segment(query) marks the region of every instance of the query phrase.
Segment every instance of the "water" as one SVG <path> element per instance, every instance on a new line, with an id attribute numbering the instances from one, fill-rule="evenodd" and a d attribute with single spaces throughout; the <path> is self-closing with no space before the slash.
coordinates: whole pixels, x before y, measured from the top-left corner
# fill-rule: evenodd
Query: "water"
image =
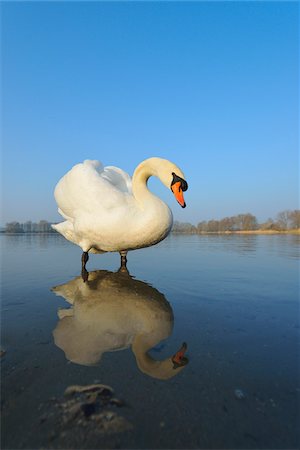
<path id="1" fill-rule="evenodd" d="M 1 346 L 6 352 L 2 359 L 2 448 L 238 448 L 263 448 L 274 449 L 299 448 L 299 399 L 300 389 L 299 366 L 299 259 L 300 237 L 287 235 L 261 236 L 171 236 L 157 246 L 129 253 L 128 266 L 130 274 L 118 272 L 119 254 L 92 255 L 87 265 L 90 275 L 88 284 L 79 279 L 81 250 L 57 235 L 2 235 L 2 335 Z M 87 385 L 95 382 L 110 385 L 123 406 L 109 405 L 100 408 L 111 413 L 98 423 L 93 415 L 82 418 L 67 416 L 64 392 L 69 385 Z M 175 368 L 171 357 L 186 341 L 188 364 Z"/>

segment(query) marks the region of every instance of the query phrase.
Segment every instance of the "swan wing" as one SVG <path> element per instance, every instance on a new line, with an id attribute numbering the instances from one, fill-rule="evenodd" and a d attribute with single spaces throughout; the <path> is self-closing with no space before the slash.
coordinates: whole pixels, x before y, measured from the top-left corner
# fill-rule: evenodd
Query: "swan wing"
<path id="1" fill-rule="evenodd" d="M 59 212 L 68 220 L 72 221 L 81 214 L 84 213 L 101 215 L 110 210 L 123 207 L 131 200 L 131 178 L 127 173 L 117 168 L 112 166 L 104 168 L 100 161 L 86 160 L 84 162 L 76 165 L 59 181 L 55 189 L 54 195 L 59 208 Z"/>
<path id="2" fill-rule="evenodd" d="M 106 166 L 101 174 L 102 178 L 108 181 L 114 186 L 121 191 L 124 192 L 131 194 L 132 192 L 132 180 L 131 178 L 126 172 L 119 168 L 112 166 Z"/>

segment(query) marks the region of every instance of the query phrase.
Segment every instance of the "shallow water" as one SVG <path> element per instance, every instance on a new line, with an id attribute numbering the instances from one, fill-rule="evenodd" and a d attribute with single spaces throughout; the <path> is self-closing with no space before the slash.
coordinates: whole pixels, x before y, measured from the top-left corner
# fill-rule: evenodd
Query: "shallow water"
<path id="1" fill-rule="evenodd" d="M 157 246 L 128 253 L 128 269 L 130 273 L 118 272 L 119 254 L 91 255 L 87 267 L 90 273 L 88 282 L 84 284 L 80 277 L 80 249 L 57 235 L 2 235 L 2 333 L 1 346 L 6 352 L 2 359 L 2 448 L 261 448 L 276 449 L 299 448 L 299 333 L 299 236 L 284 235 L 264 236 L 179 236 L 173 235 Z M 110 428 L 105 433 L 89 416 L 85 423 L 63 422 L 64 389 L 71 385 L 87 385 L 95 382 L 107 384 L 124 403 L 123 407 L 108 406 L 113 413 L 124 418 L 130 426 L 123 430 Z M 187 343 L 188 364 L 174 368 L 172 358 L 183 342 Z"/>

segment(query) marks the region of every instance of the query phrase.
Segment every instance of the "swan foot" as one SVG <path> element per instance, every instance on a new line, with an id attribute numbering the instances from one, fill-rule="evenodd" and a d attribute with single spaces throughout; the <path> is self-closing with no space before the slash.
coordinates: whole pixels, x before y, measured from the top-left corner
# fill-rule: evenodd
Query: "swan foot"
<path id="1" fill-rule="evenodd" d="M 126 268 L 127 264 L 127 251 L 120 251 L 119 254 L 120 252 L 121 260 L 121 268 Z"/>
<path id="2" fill-rule="evenodd" d="M 130 276 L 130 274 L 126 266 L 123 266 L 121 265 L 117 272 L 118 273 L 125 274 Z"/>
<path id="3" fill-rule="evenodd" d="M 88 252 L 83 252 L 81 257 L 82 267 L 81 276 L 84 282 L 86 282 L 88 279 L 88 273 L 86 269 L 86 264 L 89 259 L 89 257 Z"/>

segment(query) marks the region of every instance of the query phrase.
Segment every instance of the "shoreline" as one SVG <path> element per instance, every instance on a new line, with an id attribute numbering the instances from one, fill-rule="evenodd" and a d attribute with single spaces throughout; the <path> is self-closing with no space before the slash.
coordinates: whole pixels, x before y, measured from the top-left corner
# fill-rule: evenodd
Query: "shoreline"
<path id="1" fill-rule="evenodd" d="M 171 231 L 170 235 L 171 234 L 184 235 L 233 235 L 231 234 L 246 235 L 252 234 L 259 235 L 300 235 L 300 229 L 282 230 L 263 230 L 260 229 L 256 230 L 248 230 L 226 231 L 218 231 L 212 232 L 214 231 L 198 232 L 191 232 Z M 30 235 L 40 236 L 47 235 L 56 235 L 61 236 L 61 234 L 55 231 L 53 232 L 10 232 L 0 231 L 0 235 L 23 235 L 21 236 Z"/>
<path id="2" fill-rule="evenodd" d="M 288 235 L 286 234 L 293 235 L 300 235 L 300 229 L 286 230 L 262 230 L 258 229 L 260 230 L 246 230 L 230 231 L 202 232 L 188 233 L 173 231 L 171 231 L 172 234 L 189 235 L 229 235 L 236 234 L 241 235 L 239 234 L 246 235 L 252 234 L 259 235 Z"/>

